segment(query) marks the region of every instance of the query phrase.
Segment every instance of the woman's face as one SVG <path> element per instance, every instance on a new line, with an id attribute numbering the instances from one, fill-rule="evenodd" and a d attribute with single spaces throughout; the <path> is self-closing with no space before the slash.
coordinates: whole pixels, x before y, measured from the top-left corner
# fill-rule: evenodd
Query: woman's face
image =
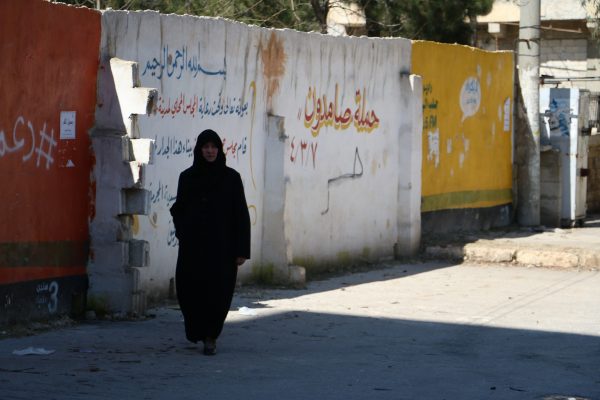
<path id="1" fill-rule="evenodd" d="M 218 153 L 218 148 L 215 144 L 211 142 L 206 142 L 201 148 L 203 158 L 208 162 L 213 162 L 216 160 Z"/>

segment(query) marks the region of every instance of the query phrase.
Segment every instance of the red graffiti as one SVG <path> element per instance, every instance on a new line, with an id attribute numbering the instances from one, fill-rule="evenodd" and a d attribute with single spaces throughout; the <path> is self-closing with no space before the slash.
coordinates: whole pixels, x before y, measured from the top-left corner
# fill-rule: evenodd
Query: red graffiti
<path id="1" fill-rule="evenodd" d="M 291 142 L 291 146 L 290 161 L 295 164 L 298 163 L 303 166 L 307 166 L 311 160 L 313 169 L 316 168 L 316 158 L 318 143 L 314 142 L 309 142 L 302 140 L 300 140 L 299 146 L 296 142 L 296 138 L 294 137 Z"/>
<path id="2" fill-rule="evenodd" d="M 239 159 L 240 152 L 243 156 L 247 151 L 247 146 L 246 142 L 248 138 L 244 137 L 241 142 L 232 141 L 230 144 L 227 138 L 223 138 L 222 143 L 223 141 L 223 150 L 226 156 L 230 155 L 234 159 Z"/>
<path id="3" fill-rule="evenodd" d="M 334 100 L 328 102 L 326 94 L 318 97 L 317 96 L 316 88 L 310 87 L 305 101 L 304 118 L 304 123 L 305 127 L 310 128 L 313 137 L 317 137 L 321 128 L 325 126 L 332 126 L 337 130 L 346 130 L 353 122 L 358 132 L 365 132 L 370 133 L 379 126 L 380 121 L 374 110 L 367 110 L 366 97 L 366 90 L 356 90 L 355 95 L 355 101 L 357 108 L 353 114 L 351 108 L 345 108 L 342 112 L 339 102 L 339 89 L 336 83 L 335 90 Z"/>

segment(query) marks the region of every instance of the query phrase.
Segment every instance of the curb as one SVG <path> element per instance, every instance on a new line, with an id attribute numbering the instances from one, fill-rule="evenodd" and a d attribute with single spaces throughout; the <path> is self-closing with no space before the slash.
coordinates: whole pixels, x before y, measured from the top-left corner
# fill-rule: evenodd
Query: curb
<path id="1" fill-rule="evenodd" d="M 548 268 L 555 268 L 593 271 L 600 270 L 600 252 L 574 248 L 536 247 L 537 248 L 511 245 L 501 245 L 485 243 L 471 243 L 464 245 L 432 245 L 426 247 L 423 254 L 426 258 L 452 260 L 479 263 L 508 263 L 520 266 Z"/>

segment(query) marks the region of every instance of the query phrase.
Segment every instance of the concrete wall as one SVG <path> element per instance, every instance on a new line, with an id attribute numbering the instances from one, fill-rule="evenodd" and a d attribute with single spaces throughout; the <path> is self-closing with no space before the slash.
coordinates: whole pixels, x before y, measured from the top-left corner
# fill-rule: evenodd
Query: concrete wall
<path id="1" fill-rule="evenodd" d="M 588 72 L 587 68 L 588 62 L 588 40 L 582 38 L 580 39 L 545 39 L 541 41 L 540 50 L 540 74 L 558 77 L 568 77 L 570 78 L 587 76 Z M 566 84 L 570 86 L 571 82 Z"/>
<path id="2" fill-rule="evenodd" d="M 99 200 L 96 217 L 92 225 L 93 247 L 104 255 L 90 264 L 91 297 L 107 302 L 109 307 L 126 310 L 143 307 L 143 297 L 158 298 L 166 296 L 174 275 L 177 243 L 168 209 L 175 199 L 178 174 L 191 164 L 196 135 L 204 129 L 215 129 L 224 139 L 228 165 L 242 173 L 252 224 L 252 260 L 241 269 L 241 280 L 258 275 L 289 281 L 297 270 L 287 268 L 298 263 L 311 271 L 360 260 L 374 260 L 417 251 L 420 237 L 421 99 L 420 79 L 409 76 L 411 41 L 400 39 L 334 38 L 317 34 L 261 29 L 219 19 L 140 12 L 134 13 L 107 11 L 102 16 L 101 70 L 94 147 L 98 161 L 95 172 Z"/>
<path id="3" fill-rule="evenodd" d="M 587 209 L 588 213 L 600 213 L 600 135 L 596 134 L 589 137 L 589 144 L 588 163 L 589 175 L 587 178 Z"/>
<path id="4" fill-rule="evenodd" d="M 463 46 L 442 44 L 430 42 L 415 42 L 413 46 L 412 71 L 423 78 L 422 197 L 423 229 L 441 231 L 485 228 L 499 224 L 507 224 L 510 219 L 509 206 L 512 202 L 513 71 L 513 54 L 509 52 L 492 53 Z M 493 212 L 482 212 L 487 208 Z"/>
<path id="5" fill-rule="evenodd" d="M 0 85 L 3 101 L 0 110 L 0 279 L 0 323 L 23 319 L 42 318 L 71 311 L 73 304 L 82 302 L 87 284 L 86 268 L 89 244 L 88 221 L 93 211 L 93 188 L 90 184 L 90 174 L 93 162 L 87 130 L 93 125 L 100 33 L 100 14 L 93 11 L 32 0 L 5 0 L 0 2 Z"/>
<path id="6" fill-rule="evenodd" d="M 560 152 L 556 149 L 549 149 L 540 153 L 540 220 L 541 224 L 547 227 L 561 227 L 561 221 L 563 194 L 562 167 L 562 158 Z"/>

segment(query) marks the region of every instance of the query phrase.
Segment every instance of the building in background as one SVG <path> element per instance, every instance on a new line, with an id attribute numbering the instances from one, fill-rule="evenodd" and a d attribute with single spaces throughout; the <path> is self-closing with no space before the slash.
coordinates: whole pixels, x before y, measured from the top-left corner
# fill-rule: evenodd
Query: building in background
<path id="1" fill-rule="evenodd" d="M 351 2 L 345 2 L 337 0 L 331 0 L 327 20 L 328 34 L 335 36 L 358 36 L 366 34 L 366 19 L 364 11 L 357 3 Z"/>
<path id="2" fill-rule="evenodd" d="M 565 87 L 575 87 L 587 89 L 593 92 L 600 91 L 600 59 L 598 41 L 593 36 L 596 26 L 596 18 L 591 8 L 583 6 L 580 0 L 541 0 L 541 34 L 540 57 L 540 73 L 543 78 L 542 84 Z M 514 0 L 496 0 L 492 10 L 488 15 L 478 17 L 477 47 L 488 50 L 511 50 L 516 51 L 517 42 L 519 35 L 519 25 L 520 11 L 518 2 Z"/>
<path id="3" fill-rule="evenodd" d="M 542 196 L 541 205 L 542 223 L 548 225 L 561 225 L 566 226 L 581 222 L 586 215 L 586 204 L 589 212 L 598 212 L 598 195 L 600 188 L 600 179 L 596 168 L 589 168 L 598 164 L 597 153 L 598 141 L 594 135 L 598 133 L 599 121 L 598 107 L 600 96 L 600 56 L 598 39 L 594 35 L 597 30 L 597 17 L 592 6 L 582 4 L 581 0 L 541 0 L 540 9 L 541 30 L 540 57 L 540 93 Z M 490 50 L 516 50 L 518 44 L 520 11 L 519 2 L 514 0 L 496 0 L 490 14 L 478 18 L 477 47 Z"/>

